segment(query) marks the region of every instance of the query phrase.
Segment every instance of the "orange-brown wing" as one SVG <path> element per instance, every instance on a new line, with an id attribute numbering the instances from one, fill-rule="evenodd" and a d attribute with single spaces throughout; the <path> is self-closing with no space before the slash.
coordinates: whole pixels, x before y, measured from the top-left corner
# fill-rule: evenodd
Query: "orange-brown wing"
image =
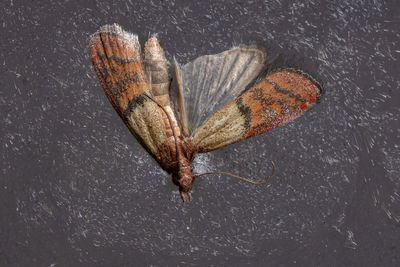
<path id="1" fill-rule="evenodd" d="M 321 93 L 319 86 L 308 76 L 297 71 L 289 70 L 282 70 L 271 74 L 239 97 L 218 111 L 200 127 L 195 131 L 191 138 L 191 142 L 195 150 L 200 153 L 208 152 L 239 141 L 265 132 L 284 124 L 297 117 L 313 105 L 318 99 Z"/>
<path id="2" fill-rule="evenodd" d="M 102 26 L 99 31 L 92 35 L 90 42 L 90 52 L 95 71 L 110 102 L 128 127 L 132 133 L 143 146 L 160 164 L 165 170 L 170 171 L 174 151 L 171 151 L 171 146 L 168 145 L 168 139 L 172 134 L 172 129 L 167 129 L 169 124 L 168 119 L 160 107 L 144 95 L 151 90 L 142 66 L 142 60 L 140 56 L 140 46 L 137 36 L 122 30 L 120 26 L 115 24 Z"/>

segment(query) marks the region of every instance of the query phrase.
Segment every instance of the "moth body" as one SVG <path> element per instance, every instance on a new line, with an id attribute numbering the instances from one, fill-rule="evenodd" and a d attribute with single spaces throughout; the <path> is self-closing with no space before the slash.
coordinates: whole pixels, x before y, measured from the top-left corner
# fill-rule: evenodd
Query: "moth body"
<path id="1" fill-rule="evenodd" d="M 151 88 L 151 94 L 155 101 L 156 101 L 163 106 L 163 110 L 161 114 L 164 124 L 167 139 L 165 143 L 168 147 L 170 152 L 170 159 L 169 166 L 165 169 L 172 174 L 172 180 L 179 188 L 182 199 L 184 200 L 184 192 L 188 195 L 189 200 L 191 200 L 191 195 L 190 191 L 192 182 L 191 169 L 191 160 L 187 157 L 187 153 L 182 141 L 184 138 L 182 135 L 176 119 L 175 114 L 172 109 L 169 95 L 170 81 L 168 70 L 168 62 L 165 56 L 165 54 L 156 37 L 150 37 L 145 44 L 143 57 L 144 65 L 148 79 L 149 84 Z"/>
<path id="2" fill-rule="evenodd" d="M 187 193 L 190 202 L 193 180 L 200 174 L 192 174 L 191 163 L 196 153 L 205 153 L 271 130 L 296 118 L 318 101 L 321 91 L 317 83 L 310 77 L 300 71 L 284 69 L 270 73 L 265 78 L 243 93 L 245 89 L 258 75 L 265 65 L 266 57 L 265 52 L 250 46 L 242 46 L 225 51 L 219 54 L 202 56 L 181 67 L 175 62 L 175 76 L 177 83 L 177 99 L 172 106 L 170 96 L 170 77 L 168 71 L 168 62 L 157 38 L 152 37 L 146 42 L 142 56 L 137 35 L 124 31 L 118 24 L 102 26 L 91 38 L 89 47 L 94 68 L 106 95 L 117 112 L 136 139 L 158 163 L 166 171 L 172 175 L 172 181 L 178 186 L 183 202 Z"/>

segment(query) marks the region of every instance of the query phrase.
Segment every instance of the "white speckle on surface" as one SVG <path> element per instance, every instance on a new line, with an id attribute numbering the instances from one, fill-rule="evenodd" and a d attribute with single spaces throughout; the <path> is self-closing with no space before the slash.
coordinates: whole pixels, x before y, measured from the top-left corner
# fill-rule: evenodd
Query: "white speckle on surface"
<path id="1" fill-rule="evenodd" d="M 354 249 L 356 249 L 358 244 L 355 242 L 354 237 L 354 233 L 352 231 L 348 230 L 347 231 L 347 237 L 345 243 L 345 245 L 343 245 L 347 248 Z"/>

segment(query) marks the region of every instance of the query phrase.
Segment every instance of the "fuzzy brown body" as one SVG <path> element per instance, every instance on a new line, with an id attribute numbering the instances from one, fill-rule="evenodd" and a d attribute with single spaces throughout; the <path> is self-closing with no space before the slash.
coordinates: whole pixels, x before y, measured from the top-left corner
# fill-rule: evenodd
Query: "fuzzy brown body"
<path id="1" fill-rule="evenodd" d="M 168 64 L 163 50 L 159 44 L 158 39 L 152 36 L 145 44 L 143 57 L 144 59 L 144 65 L 151 91 L 152 98 L 160 104 L 164 109 L 166 111 L 161 113 L 165 130 L 166 131 L 167 139 L 165 143 L 169 148 L 171 161 L 168 162 L 169 166 L 163 167 L 169 172 L 173 172 L 173 170 L 178 168 L 178 161 L 176 147 L 176 143 L 174 135 L 174 130 L 176 136 L 180 137 L 180 132 L 174 115 L 170 106 L 169 89 L 170 83 L 168 71 Z"/>
<path id="2" fill-rule="evenodd" d="M 191 199 L 190 190 L 192 182 L 191 168 L 192 154 L 188 152 L 183 143 L 183 137 L 177 123 L 175 115 L 171 107 L 171 103 L 169 95 L 170 81 L 168 71 L 168 64 L 163 50 L 159 44 L 157 38 L 152 37 L 145 43 L 144 54 L 144 64 L 148 79 L 151 88 L 152 96 L 163 108 L 162 116 L 167 137 L 165 144 L 169 148 L 171 161 L 163 168 L 168 172 L 172 174 L 172 181 L 180 187 L 180 192 L 187 193 L 189 194 L 189 198 Z"/>
<path id="3" fill-rule="evenodd" d="M 163 50 L 154 36 L 145 43 L 143 61 L 137 36 L 124 31 L 117 24 L 104 26 L 90 38 L 90 51 L 94 68 L 108 98 L 124 122 L 139 142 L 155 159 L 164 170 L 172 174 L 173 182 L 178 185 L 183 201 L 185 192 L 191 201 L 191 188 L 195 176 L 191 171 L 191 163 L 195 154 L 211 151 L 219 148 L 265 132 L 284 124 L 300 115 L 317 101 L 320 95 L 320 88 L 311 78 L 301 72 L 290 70 L 281 70 L 269 75 L 239 97 L 242 88 L 258 75 L 254 71 L 260 71 L 265 61 L 263 52 L 252 47 L 239 47 L 219 54 L 200 57 L 184 66 L 181 73 L 179 66 L 175 65 L 179 91 L 178 95 L 179 117 L 174 113 L 169 96 L 170 82 L 167 62 Z M 226 105 L 215 111 L 215 101 L 220 101 Z M 193 120 L 187 120 L 185 107 L 191 109 L 188 116 Z M 188 99 L 183 99 L 186 92 Z M 192 105 L 198 109 L 193 111 Z"/>

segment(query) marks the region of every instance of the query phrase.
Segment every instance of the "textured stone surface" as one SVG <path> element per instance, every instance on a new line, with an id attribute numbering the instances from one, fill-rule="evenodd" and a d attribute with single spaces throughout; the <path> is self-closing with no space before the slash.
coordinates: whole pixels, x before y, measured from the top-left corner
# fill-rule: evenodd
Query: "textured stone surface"
<path id="1" fill-rule="evenodd" d="M 0 189 L 0 266 L 107 266 L 141 264 L 160 266 L 226 264 L 241 266 L 245 264 L 283 266 L 395 266 L 400 264 L 400 180 L 399 113 L 400 109 L 398 4 L 393 1 L 240 1 L 234 4 L 229 1 L 203 1 L 199 3 L 184 1 L 92 1 L 79 5 L 75 2 L 13 1 L 1 1 L 0 34 L 0 112 L 1 116 L 0 139 L 1 156 Z M 272 159 L 278 168 L 270 185 L 256 186 L 225 177 L 199 177 L 194 186 L 195 202 L 183 205 L 171 180 L 133 138 L 104 95 L 90 61 L 88 47 L 89 37 L 102 25 L 117 22 L 125 29 L 138 34 L 141 44 L 152 34 L 156 33 L 171 63 L 173 55 L 183 64 L 201 55 L 219 53 L 241 43 L 266 45 L 269 63 L 302 68 L 321 82 L 326 90 L 321 102 L 303 116 L 268 133 L 198 157 L 195 166 L 197 172 L 209 170 L 229 171 L 249 178 L 260 178 L 270 175 Z"/>

